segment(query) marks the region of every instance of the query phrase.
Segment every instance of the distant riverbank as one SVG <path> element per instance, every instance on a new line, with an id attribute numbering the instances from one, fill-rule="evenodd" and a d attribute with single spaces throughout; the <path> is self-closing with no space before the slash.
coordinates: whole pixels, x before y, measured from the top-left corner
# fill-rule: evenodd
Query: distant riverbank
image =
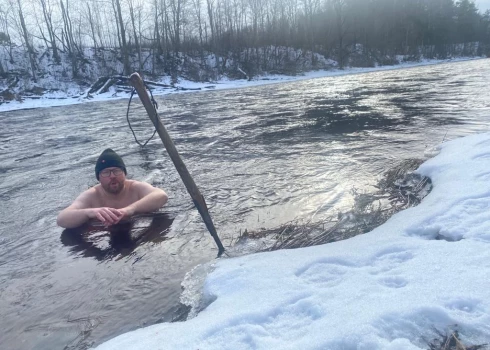
<path id="1" fill-rule="evenodd" d="M 216 90 L 256 86 L 270 84 L 341 75 L 365 73 L 378 71 L 398 69 L 445 63 L 458 62 L 471 60 L 488 59 L 481 57 L 463 57 L 443 60 L 436 60 L 426 59 L 415 62 L 404 62 L 397 65 L 362 68 L 351 67 L 339 69 L 310 71 L 301 75 L 290 76 L 284 75 L 270 75 L 258 76 L 251 80 L 244 79 L 238 80 L 232 80 L 226 79 L 210 82 L 194 82 L 187 80 L 179 80 L 176 84 L 170 85 L 170 77 L 164 77 L 157 82 L 165 85 L 169 85 L 172 87 L 158 87 L 152 88 L 153 95 L 158 96 L 170 94 L 212 90 Z M 74 81 L 73 86 L 69 86 L 65 91 L 46 92 L 41 95 L 37 95 L 28 97 L 23 97 L 19 100 L 5 101 L 0 104 L 0 113 L 13 110 L 39 108 L 61 106 L 100 101 L 129 98 L 130 94 L 126 92 L 117 91 L 111 87 L 107 92 L 87 97 L 87 91 L 81 91 Z"/>

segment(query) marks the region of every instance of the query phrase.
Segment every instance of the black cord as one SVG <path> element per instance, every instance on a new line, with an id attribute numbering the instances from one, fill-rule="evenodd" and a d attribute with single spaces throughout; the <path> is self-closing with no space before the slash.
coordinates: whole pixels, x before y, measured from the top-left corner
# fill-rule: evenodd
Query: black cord
<path id="1" fill-rule="evenodd" d="M 152 103 L 155 108 L 155 112 L 158 108 L 158 105 L 156 101 L 153 96 L 151 89 L 150 89 L 145 81 L 143 81 L 144 84 L 147 90 L 150 92 L 151 100 Z"/>
<path id="2" fill-rule="evenodd" d="M 128 104 L 127 113 L 127 119 L 128 125 L 130 129 L 137 144 L 141 147 L 145 147 L 148 143 L 151 139 L 152 140 L 155 135 L 157 131 L 155 127 L 155 129 L 151 137 L 145 142 L 143 144 L 138 140 L 132 127 L 129 118 L 129 113 L 132 100 L 133 96 L 136 91 L 133 87 Z M 155 109 L 155 114 L 159 106 L 155 100 L 151 91 L 147 85 L 145 81 L 144 83 L 146 88 L 150 93 L 151 99 L 151 101 Z"/>

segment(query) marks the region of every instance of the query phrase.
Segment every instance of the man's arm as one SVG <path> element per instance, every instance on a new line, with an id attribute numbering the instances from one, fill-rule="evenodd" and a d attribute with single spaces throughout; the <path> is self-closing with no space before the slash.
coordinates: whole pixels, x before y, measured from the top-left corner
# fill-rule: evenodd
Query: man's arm
<path id="1" fill-rule="evenodd" d="M 110 225 L 118 222 L 123 216 L 123 214 L 119 210 L 105 207 L 99 208 L 90 208 L 91 189 L 82 193 L 71 205 L 60 212 L 57 218 L 57 224 L 64 228 L 74 228 L 81 225 L 90 219 L 97 219 L 106 225 Z"/>
<path id="2" fill-rule="evenodd" d="M 126 207 L 118 210 L 124 215 L 122 216 L 128 217 L 136 214 L 145 213 L 151 212 L 157 210 L 167 203 L 168 197 L 166 193 L 162 190 L 154 187 L 147 183 L 143 182 L 135 181 L 132 186 L 135 191 L 137 192 L 139 200 Z"/>

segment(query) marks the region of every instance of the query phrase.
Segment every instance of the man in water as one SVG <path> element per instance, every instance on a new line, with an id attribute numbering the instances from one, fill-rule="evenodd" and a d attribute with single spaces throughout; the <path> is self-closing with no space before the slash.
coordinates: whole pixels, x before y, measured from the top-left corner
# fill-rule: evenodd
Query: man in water
<path id="1" fill-rule="evenodd" d="M 168 196 L 163 190 L 156 188 L 147 183 L 126 179 L 126 167 L 121 157 L 111 149 L 105 149 L 98 159 L 95 168 L 96 178 L 100 183 L 79 195 L 71 205 L 60 212 L 57 218 L 58 225 L 64 228 L 76 228 L 92 218 L 98 220 L 106 226 L 110 226 L 116 224 L 122 220 L 138 213 L 145 213 L 157 210 L 167 202 Z"/>

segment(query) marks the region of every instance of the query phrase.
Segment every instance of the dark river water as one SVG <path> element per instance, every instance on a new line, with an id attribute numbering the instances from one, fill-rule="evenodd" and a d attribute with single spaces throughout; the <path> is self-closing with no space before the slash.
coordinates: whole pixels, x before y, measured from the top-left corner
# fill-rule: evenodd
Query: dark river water
<path id="1" fill-rule="evenodd" d="M 2 349 L 84 349 L 122 333 L 157 322 L 171 321 L 177 311 L 182 279 L 193 267 L 216 258 L 217 250 L 158 137 L 142 150 L 134 141 L 125 119 L 127 100 L 0 113 L 0 339 Z M 351 189 L 370 190 L 381 174 L 399 160 L 415 157 L 422 158 L 444 140 L 490 130 L 490 59 L 326 78 L 248 88 L 203 92 L 157 97 L 161 116 L 183 159 L 205 197 L 216 227 L 225 247 L 229 247 L 241 231 L 275 227 L 296 219 L 316 221 L 352 205 Z M 108 146 L 116 150 L 126 162 L 129 178 L 139 179 L 165 189 L 171 199 L 163 209 L 163 226 L 171 228 L 118 250 L 102 233 L 96 246 L 81 246 L 81 241 L 56 226 L 57 213 L 72 202 L 79 193 L 95 184 L 94 167 L 99 153 Z M 142 139 L 152 134 L 151 125 L 141 105 L 135 102 L 130 116 L 137 135 Z"/>

